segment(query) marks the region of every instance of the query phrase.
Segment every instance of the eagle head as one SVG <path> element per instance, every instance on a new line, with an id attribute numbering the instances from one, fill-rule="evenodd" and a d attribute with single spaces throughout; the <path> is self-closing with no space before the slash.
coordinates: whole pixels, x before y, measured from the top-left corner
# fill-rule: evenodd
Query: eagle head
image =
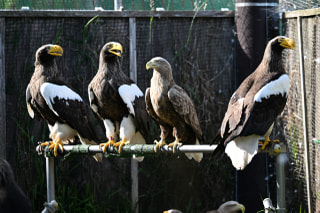
<path id="1" fill-rule="evenodd" d="M 160 73 L 160 74 L 165 76 L 172 75 L 172 71 L 170 63 L 165 59 L 161 57 L 155 57 L 146 63 L 146 69 L 153 69 Z"/>
<path id="2" fill-rule="evenodd" d="M 283 47 L 284 48 L 293 49 L 295 48 L 295 44 L 293 40 L 291 38 L 281 37 L 277 39 L 279 40 L 278 41 L 279 45 Z"/>
<path id="3" fill-rule="evenodd" d="M 63 50 L 61 46 L 57 45 L 49 44 L 47 44 L 42 46 L 37 50 L 36 55 L 36 61 L 40 63 L 41 64 L 49 63 L 52 62 L 54 57 L 57 56 L 62 56 L 63 54 Z"/>
<path id="4" fill-rule="evenodd" d="M 121 57 L 123 50 L 122 45 L 120 43 L 116 42 L 109 42 L 107 43 L 106 43 L 102 49 L 101 54 L 106 57 L 110 57 L 115 55 L 116 56 Z"/>

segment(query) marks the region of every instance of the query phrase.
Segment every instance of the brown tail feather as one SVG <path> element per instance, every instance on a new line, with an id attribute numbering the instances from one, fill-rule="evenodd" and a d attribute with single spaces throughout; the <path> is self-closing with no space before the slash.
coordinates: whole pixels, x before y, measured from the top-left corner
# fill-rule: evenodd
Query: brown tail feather
<path id="1" fill-rule="evenodd" d="M 215 162 L 223 158 L 225 152 L 224 139 L 221 137 L 220 130 L 219 130 L 215 137 L 210 144 L 211 145 L 216 144 L 218 145 L 212 154 L 212 158 L 214 161 Z"/>

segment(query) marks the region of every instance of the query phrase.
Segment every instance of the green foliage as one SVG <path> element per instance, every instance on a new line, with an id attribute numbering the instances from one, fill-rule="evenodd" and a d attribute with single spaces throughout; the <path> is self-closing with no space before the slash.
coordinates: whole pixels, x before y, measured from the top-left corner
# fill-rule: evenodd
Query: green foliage
<path id="1" fill-rule="evenodd" d="M 176 55 L 174 56 L 173 61 L 175 61 L 175 60 L 183 50 L 187 47 L 189 43 L 192 30 L 195 18 L 196 18 L 196 16 L 201 9 L 205 9 L 205 8 L 207 4 L 207 0 L 203 1 L 205 2 L 202 2 L 199 6 L 196 4 L 197 5 L 195 9 L 195 13 L 192 19 L 189 29 L 187 40 L 186 42 L 181 49 L 177 51 Z"/>
<path id="2" fill-rule="evenodd" d="M 297 164 L 298 164 L 299 159 L 298 158 L 299 154 L 298 151 L 299 153 L 298 137 L 298 131 L 297 131 L 295 126 L 293 123 L 290 129 L 290 141 L 292 152 L 293 159 L 296 165 Z"/>

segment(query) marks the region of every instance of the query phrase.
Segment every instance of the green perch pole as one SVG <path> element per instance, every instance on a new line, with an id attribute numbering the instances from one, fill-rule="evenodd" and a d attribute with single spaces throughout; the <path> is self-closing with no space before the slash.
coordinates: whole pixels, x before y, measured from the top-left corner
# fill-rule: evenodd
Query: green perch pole
<path id="1" fill-rule="evenodd" d="M 123 146 L 121 154 L 118 153 L 118 149 L 113 147 L 108 147 L 105 153 L 104 153 L 106 157 L 132 157 L 132 155 L 141 156 L 151 156 L 156 154 L 165 152 L 169 153 L 173 152 L 172 148 L 166 145 L 162 147 L 156 152 L 154 150 L 155 144 L 136 144 L 134 145 L 127 145 Z M 67 156 L 71 154 L 86 155 L 91 154 L 93 155 L 97 153 L 102 153 L 102 150 L 99 145 L 63 145 L 63 153 L 58 153 Z M 177 153 L 181 152 L 185 153 L 186 152 L 198 152 L 209 153 L 214 151 L 217 145 L 183 145 L 176 148 Z M 46 156 L 53 156 L 53 152 L 45 148 L 44 152 Z"/>
<path id="2" fill-rule="evenodd" d="M 268 146 L 263 150 L 261 149 L 261 145 L 259 145 L 259 153 L 267 153 L 272 156 L 276 156 L 277 158 L 276 164 L 277 168 L 277 207 L 276 212 L 285 212 L 285 165 L 287 164 L 286 147 L 285 143 L 274 143 Z M 123 146 L 121 154 L 118 153 L 118 149 L 113 147 L 108 147 L 105 153 L 104 153 L 106 157 L 132 157 L 132 155 L 141 156 L 153 156 L 157 154 L 166 153 L 173 153 L 173 149 L 166 145 L 162 147 L 156 152 L 154 150 L 155 144 L 137 144 L 133 145 L 127 145 Z M 54 200 L 55 196 L 54 185 L 54 158 L 53 151 L 49 151 L 46 147 L 43 151 L 38 145 L 37 150 L 39 154 L 44 154 L 47 162 L 46 166 L 47 184 L 47 191 L 48 201 L 45 205 L 45 209 L 41 212 L 46 213 L 55 213 L 58 209 L 58 203 Z M 82 155 L 93 155 L 97 153 L 103 153 L 103 152 L 99 145 L 65 145 L 63 148 L 63 154 L 60 150 L 58 153 L 66 157 L 71 154 Z M 216 149 L 217 145 L 205 145 L 184 145 L 176 147 L 176 153 L 197 153 L 195 152 L 210 153 Z"/>

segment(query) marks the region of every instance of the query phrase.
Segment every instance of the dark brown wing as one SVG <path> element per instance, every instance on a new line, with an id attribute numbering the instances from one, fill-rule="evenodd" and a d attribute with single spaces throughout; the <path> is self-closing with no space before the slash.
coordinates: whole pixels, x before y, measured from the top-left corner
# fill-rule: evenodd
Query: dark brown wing
<path id="1" fill-rule="evenodd" d="M 171 127 L 162 121 L 161 118 L 158 117 L 153 108 L 150 97 L 150 88 L 147 88 L 145 94 L 145 99 L 146 109 L 151 118 L 156 122 L 156 124 L 160 126 L 161 132 L 161 137 L 166 138 L 167 141 L 173 141 L 174 139 L 173 135 L 172 134 L 172 127 Z"/>
<path id="2" fill-rule="evenodd" d="M 27 110 L 29 114 L 29 116 L 33 119 L 35 119 L 40 120 L 41 116 L 41 114 L 40 114 L 35 106 L 35 104 L 30 92 L 30 85 L 28 84 L 26 91 L 26 98 Z"/>
<path id="3" fill-rule="evenodd" d="M 254 134 L 260 135 L 264 135 L 270 127 L 278 115 L 280 114 L 284 107 L 286 102 L 286 95 L 280 95 L 282 94 L 271 96 L 262 102 L 255 102 L 254 97 L 258 91 L 270 82 L 278 78 L 281 74 L 276 73 L 263 76 L 264 77 L 259 77 L 259 81 L 254 81 L 255 77 L 257 76 L 253 73 L 241 84 L 237 90 L 233 95 L 230 100 L 228 108 L 221 126 L 221 136 L 225 138 L 225 143 L 227 143 L 234 138 L 238 136 L 246 136 Z"/>
<path id="4" fill-rule="evenodd" d="M 201 140 L 202 138 L 202 131 L 200 125 L 195 108 L 192 101 L 188 95 L 182 88 L 177 85 L 175 85 L 170 88 L 168 92 L 168 96 L 169 100 L 173 106 L 175 112 L 179 114 L 181 118 L 183 118 L 186 123 L 187 124 L 191 127 L 197 136 L 197 138 Z"/>
<path id="5" fill-rule="evenodd" d="M 41 87 L 41 93 L 46 102 L 50 109 L 62 122 L 67 124 L 74 129 L 83 137 L 90 140 L 98 141 L 98 137 L 93 125 L 90 114 L 90 110 L 88 106 L 77 93 L 65 85 L 60 85 L 49 82 L 45 82 Z"/>
<path id="6" fill-rule="evenodd" d="M 140 97 L 135 100 L 134 105 L 135 116 L 134 117 L 137 131 L 139 131 L 145 139 L 147 143 L 149 132 L 149 125 L 148 114 L 146 110 L 145 98 L 144 97 Z"/>
<path id="7" fill-rule="evenodd" d="M 128 115 L 129 113 L 126 106 L 119 95 L 118 90 L 117 83 L 113 80 L 108 80 L 104 74 L 105 73 L 98 72 L 96 76 L 93 78 L 88 87 L 89 97 L 90 101 L 90 105 L 94 112 L 98 114 L 102 119 L 108 119 L 114 122 L 116 121 L 121 122 L 122 118 Z"/>

